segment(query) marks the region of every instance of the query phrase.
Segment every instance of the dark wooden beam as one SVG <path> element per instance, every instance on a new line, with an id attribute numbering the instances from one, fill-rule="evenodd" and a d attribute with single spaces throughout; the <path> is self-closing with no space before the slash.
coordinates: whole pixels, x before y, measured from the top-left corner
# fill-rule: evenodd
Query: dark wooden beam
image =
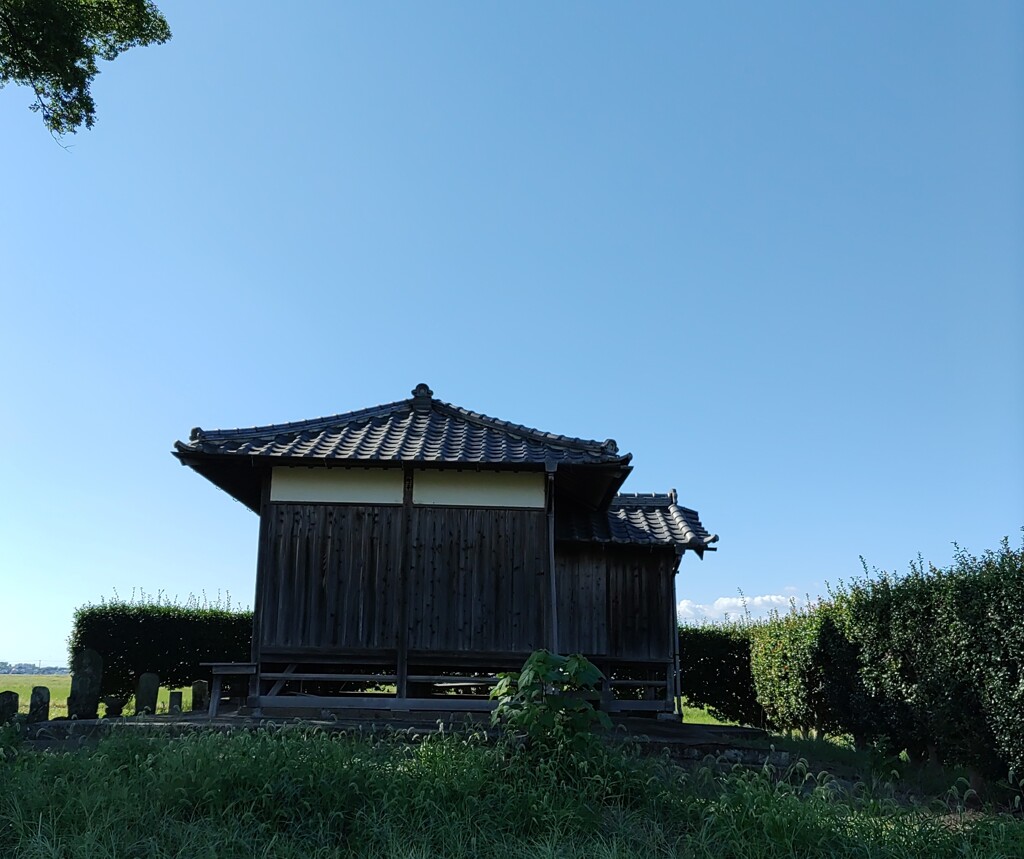
<path id="1" fill-rule="evenodd" d="M 409 592 L 409 569 L 411 562 L 410 546 L 411 522 L 413 514 L 413 468 L 407 465 L 403 470 L 403 510 L 401 530 L 402 545 L 400 554 L 397 617 L 397 698 L 406 699 L 408 692 L 408 636 L 409 614 L 408 610 Z"/>
<path id="2" fill-rule="evenodd" d="M 253 617 L 253 628 L 251 650 L 251 660 L 254 665 L 258 665 L 260 660 L 262 636 L 262 617 L 264 605 L 264 585 L 266 577 L 266 567 L 270 560 L 269 542 L 270 528 L 270 515 L 271 473 L 266 472 L 261 490 L 260 521 L 258 541 L 257 562 Z M 251 698 L 259 695 L 258 678 L 254 675 L 250 682 L 249 694 Z"/>

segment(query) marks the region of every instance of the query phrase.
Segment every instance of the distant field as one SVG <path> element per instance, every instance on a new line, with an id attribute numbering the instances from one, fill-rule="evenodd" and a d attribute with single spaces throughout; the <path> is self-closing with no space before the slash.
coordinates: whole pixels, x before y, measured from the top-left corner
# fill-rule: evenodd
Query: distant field
<path id="1" fill-rule="evenodd" d="M 26 714 L 29 709 L 31 691 L 34 686 L 47 686 L 50 690 L 50 717 L 67 717 L 67 698 L 70 693 L 71 675 L 0 675 L 0 691 L 15 691 L 19 696 L 19 711 Z M 158 712 L 166 712 L 168 708 L 170 690 L 161 687 L 158 699 Z M 191 689 L 183 689 L 183 709 L 188 710 L 191 706 Z M 134 703 L 132 700 L 125 710 L 126 715 L 133 713 Z M 104 715 L 104 706 L 100 704 L 100 715 Z"/>

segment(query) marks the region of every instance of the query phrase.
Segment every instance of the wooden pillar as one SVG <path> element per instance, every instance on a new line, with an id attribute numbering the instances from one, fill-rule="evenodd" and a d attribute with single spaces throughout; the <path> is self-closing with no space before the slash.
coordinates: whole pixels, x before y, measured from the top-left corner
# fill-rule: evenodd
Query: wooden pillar
<path id="1" fill-rule="evenodd" d="M 681 716 L 682 712 L 679 697 L 681 693 L 680 684 L 680 666 L 678 618 L 676 608 L 674 583 L 680 560 L 680 556 L 676 555 L 675 562 L 667 568 L 667 582 L 669 610 L 670 648 L 669 652 L 673 661 L 669 669 L 667 694 L 670 698 L 670 712 Z"/>
<path id="2" fill-rule="evenodd" d="M 408 608 L 412 555 L 410 543 L 413 511 L 412 501 L 413 497 L 413 472 L 411 466 L 405 466 L 403 476 L 403 509 L 401 527 L 401 544 L 399 568 L 397 634 L 397 663 L 396 667 L 397 679 L 396 697 L 400 699 L 408 698 Z"/>
<path id="3" fill-rule="evenodd" d="M 549 461 L 546 465 L 547 481 L 547 513 L 548 553 L 550 597 L 550 652 L 559 653 L 557 590 L 555 555 L 555 504 L 554 481 L 557 464 Z"/>
<path id="4" fill-rule="evenodd" d="M 273 561 L 269 544 L 272 512 L 270 504 L 272 473 L 268 471 L 263 480 L 261 495 L 256 578 L 253 608 L 253 626 L 251 650 L 251 662 L 257 666 L 257 671 L 250 677 L 249 692 L 249 704 L 254 707 L 258 705 L 259 687 L 259 666 L 261 654 L 262 623 L 264 607 L 263 593 L 266 579 L 266 566 Z"/>

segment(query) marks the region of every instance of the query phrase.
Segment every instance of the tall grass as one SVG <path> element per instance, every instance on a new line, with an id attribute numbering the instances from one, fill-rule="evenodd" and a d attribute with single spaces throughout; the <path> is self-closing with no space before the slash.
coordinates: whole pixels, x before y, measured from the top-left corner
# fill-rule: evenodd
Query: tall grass
<path id="1" fill-rule="evenodd" d="M 9 750 L 0 768 L 0 855 L 23 857 L 323 857 L 610 857 L 709 856 L 751 859 L 800 856 L 875 857 L 983 857 L 1024 855 L 1024 823 L 1004 817 L 970 818 L 903 810 L 863 789 L 845 790 L 825 775 L 813 776 L 801 765 L 781 775 L 772 771 L 722 771 L 710 765 L 686 772 L 667 760 L 599 746 L 575 756 L 544 755 L 503 744 L 489 746 L 480 735 L 434 735 L 417 742 L 352 734 L 329 734 L 309 729 L 282 729 L 230 734 L 198 733 L 170 739 L 125 732 L 73 753 L 44 753 Z"/>

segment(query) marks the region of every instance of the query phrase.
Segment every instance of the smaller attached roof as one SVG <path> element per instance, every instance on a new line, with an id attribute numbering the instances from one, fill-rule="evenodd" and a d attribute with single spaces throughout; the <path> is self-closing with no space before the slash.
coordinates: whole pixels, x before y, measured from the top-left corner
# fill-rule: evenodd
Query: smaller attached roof
<path id="1" fill-rule="evenodd" d="M 435 399 L 430 388 L 422 382 L 412 392 L 412 398 L 323 418 L 229 430 L 193 429 L 188 442 L 176 441 L 174 455 L 254 510 L 258 510 L 261 472 L 275 465 L 318 465 L 325 466 L 422 464 L 426 466 L 454 466 L 558 470 L 557 482 L 563 490 L 593 508 L 605 506 L 628 474 L 631 455 L 620 453 L 614 440 L 597 441 L 550 433 L 480 414 Z"/>
<path id="2" fill-rule="evenodd" d="M 718 536 L 709 534 L 700 521 L 697 511 L 678 505 L 676 492 L 673 488 L 669 493 L 622 493 L 615 496 L 607 511 L 588 512 L 578 510 L 556 511 L 557 538 L 564 541 L 638 545 L 671 545 L 680 554 L 690 549 L 703 558 L 704 551 L 715 551 Z"/>

